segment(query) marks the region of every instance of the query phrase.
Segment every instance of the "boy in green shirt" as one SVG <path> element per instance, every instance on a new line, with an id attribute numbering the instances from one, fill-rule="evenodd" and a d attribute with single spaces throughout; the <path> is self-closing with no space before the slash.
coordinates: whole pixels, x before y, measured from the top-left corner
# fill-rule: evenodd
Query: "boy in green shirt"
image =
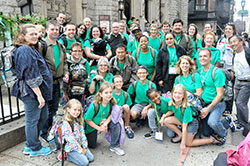
<path id="1" fill-rule="evenodd" d="M 128 90 L 127 92 L 135 97 L 135 104 L 131 109 L 131 115 L 132 119 L 136 119 L 137 117 L 137 121 L 136 125 L 139 127 L 141 126 L 141 122 L 139 118 L 138 118 L 141 114 L 141 118 L 145 119 L 147 114 L 147 109 L 144 107 L 148 105 L 149 101 L 148 97 L 146 95 L 146 91 L 151 88 L 156 88 L 156 85 L 152 82 L 148 80 L 147 81 L 148 71 L 146 67 L 147 66 L 142 65 L 137 67 L 137 75 L 139 79 L 138 81 L 134 82 L 130 85 Z"/>
<path id="2" fill-rule="evenodd" d="M 125 131 L 128 137 L 128 138 L 132 139 L 134 136 L 134 132 L 131 128 L 129 124 L 130 124 L 130 107 L 132 104 L 132 102 L 129 94 L 126 92 L 122 90 L 123 83 L 123 79 L 121 75 L 115 75 L 113 78 L 113 83 L 114 87 L 113 92 L 113 96 L 115 99 L 117 103 L 117 105 L 122 106 L 123 111 L 124 115 L 125 123 Z"/>

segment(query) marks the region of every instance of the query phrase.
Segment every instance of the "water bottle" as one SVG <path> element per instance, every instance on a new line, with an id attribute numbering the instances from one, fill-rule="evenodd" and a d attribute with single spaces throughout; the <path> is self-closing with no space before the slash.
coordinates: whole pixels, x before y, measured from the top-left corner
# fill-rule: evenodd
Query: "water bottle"
<path id="1" fill-rule="evenodd" d="M 57 151 L 57 147 L 54 136 L 52 134 L 49 134 L 48 138 L 47 136 L 48 143 L 49 141 L 49 146 L 51 150 L 51 151 L 56 152 Z"/>

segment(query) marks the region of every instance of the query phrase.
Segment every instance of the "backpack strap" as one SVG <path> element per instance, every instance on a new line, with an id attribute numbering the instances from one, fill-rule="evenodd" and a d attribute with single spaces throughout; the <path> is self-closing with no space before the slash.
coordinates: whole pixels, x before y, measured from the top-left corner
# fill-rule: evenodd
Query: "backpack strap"
<path id="1" fill-rule="evenodd" d="M 75 38 L 77 42 L 81 43 L 81 42 L 80 38 L 76 35 L 75 34 Z"/>
<path id="2" fill-rule="evenodd" d="M 134 92 L 134 96 L 136 96 L 136 86 L 138 81 L 134 81 L 136 82 L 133 82 L 132 86 L 133 85 Z"/>
<path id="3" fill-rule="evenodd" d="M 149 81 L 148 84 L 148 88 L 151 89 L 152 87 L 152 81 Z"/>
<path id="4" fill-rule="evenodd" d="M 212 78 L 215 83 L 215 72 L 217 68 L 215 65 L 212 71 Z"/>
<path id="5" fill-rule="evenodd" d="M 94 109 L 95 113 L 93 117 L 94 118 L 97 114 L 99 110 L 99 104 L 95 102 L 96 103 L 92 103 L 94 104 Z"/>
<path id="6" fill-rule="evenodd" d="M 181 76 L 179 74 L 177 80 L 179 85 L 180 81 Z"/>
<path id="7" fill-rule="evenodd" d="M 195 81 L 195 73 L 193 73 L 191 74 L 192 80 L 194 83 Z"/>
<path id="8" fill-rule="evenodd" d="M 67 41 L 66 36 L 64 36 L 61 38 L 63 42 L 63 46 L 64 44 L 66 51 L 67 49 Z"/>
<path id="9" fill-rule="evenodd" d="M 136 57 L 135 55 L 136 58 L 136 62 L 138 58 L 140 53 L 140 48 L 137 48 L 136 53 Z"/>
<path id="10" fill-rule="evenodd" d="M 151 51 L 151 55 L 153 59 L 153 63 L 155 63 L 155 56 L 156 52 L 155 54 L 155 49 L 150 46 Z"/>
<path id="11" fill-rule="evenodd" d="M 46 42 L 43 40 L 38 41 L 40 42 L 42 49 L 42 55 L 45 59 L 46 55 L 48 46 Z"/>
<path id="12" fill-rule="evenodd" d="M 124 92 L 125 104 L 127 103 L 128 96 L 127 92 L 123 91 Z"/>

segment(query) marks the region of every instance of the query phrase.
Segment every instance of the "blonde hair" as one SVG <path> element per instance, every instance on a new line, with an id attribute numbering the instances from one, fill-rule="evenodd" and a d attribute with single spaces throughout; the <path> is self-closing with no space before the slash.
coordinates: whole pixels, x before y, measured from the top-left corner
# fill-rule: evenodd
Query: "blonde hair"
<path id="1" fill-rule="evenodd" d="M 98 92 L 97 93 L 95 97 L 95 101 L 94 99 L 93 103 L 101 104 L 103 100 L 101 96 L 101 93 L 105 90 L 109 88 L 113 89 L 113 88 L 112 84 L 106 81 L 102 83 L 100 87 Z M 112 97 L 112 99 L 110 101 L 112 104 L 113 105 L 117 104 L 116 100 Z"/>
<path id="2" fill-rule="evenodd" d="M 152 28 L 157 28 L 158 31 L 158 26 L 155 24 L 151 24 L 150 26 L 150 30 Z"/>
<path id="3" fill-rule="evenodd" d="M 187 55 L 181 56 L 176 64 L 175 68 L 176 66 L 176 73 L 182 75 L 183 75 L 182 71 L 180 67 L 180 64 L 182 60 L 187 60 L 189 63 L 190 64 L 189 73 L 193 74 L 194 72 L 195 74 L 196 69 L 194 61 L 188 56 Z"/>
<path id="4" fill-rule="evenodd" d="M 170 98 L 169 106 L 173 106 L 171 105 L 175 106 L 175 102 L 173 96 L 173 94 L 176 88 L 181 88 L 181 89 L 183 92 L 183 98 L 182 100 L 181 111 L 183 115 L 184 111 L 189 105 L 187 97 L 186 88 L 185 89 L 184 85 L 180 84 L 178 84 L 174 86 L 171 92 L 171 100 Z"/>
<path id="5" fill-rule="evenodd" d="M 215 39 L 215 35 L 214 32 L 210 32 L 210 31 L 204 34 L 204 40 L 208 34 L 209 35 L 213 36 L 214 40 Z"/>
<path id="6" fill-rule="evenodd" d="M 81 108 L 80 115 L 76 118 L 77 122 L 81 125 L 83 125 L 84 120 L 83 119 L 82 105 L 81 104 L 79 100 L 75 99 L 70 99 L 67 103 L 65 107 L 65 111 L 64 115 L 62 119 L 63 121 L 67 121 L 72 124 L 74 123 L 74 117 L 71 115 L 70 114 L 68 111 L 68 109 L 72 108 L 73 105 L 79 105 Z"/>

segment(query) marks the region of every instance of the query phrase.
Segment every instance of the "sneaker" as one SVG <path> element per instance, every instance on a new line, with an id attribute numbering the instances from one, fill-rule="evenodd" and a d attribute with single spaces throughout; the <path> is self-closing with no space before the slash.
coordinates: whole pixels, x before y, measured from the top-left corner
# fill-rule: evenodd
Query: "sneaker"
<path id="1" fill-rule="evenodd" d="M 62 161 L 62 153 L 59 153 L 59 155 L 57 157 L 58 160 L 61 161 Z M 65 161 L 67 156 L 65 152 L 64 151 L 64 159 Z"/>
<path id="2" fill-rule="evenodd" d="M 236 130 L 235 131 L 239 132 L 244 130 L 244 126 L 240 124 L 237 124 L 236 126 Z"/>
<path id="3" fill-rule="evenodd" d="M 29 154 L 33 151 L 28 147 L 24 147 L 23 154 L 27 155 L 31 155 Z"/>
<path id="4" fill-rule="evenodd" d="M 134 137 L 134 132 L 131 128 L 130 126 L 126 126 L 125 129 L 126 134 L 129 139 L 135 138 Z"/>
<path id="5" fill-rule="evenodd" d="M 156 137 L 155 136 L 155 131 L 151 131 L 147 133 L 143 136 L 145 137 L 143 138 L 148 139 Z"/>
<path id="6" fill-rule="evenodd" d="M 225 118 L 229 124 L 232 132 L 235 132 L 236 128 L 234 121 L 232 120 L 232 116 L 231 115 L 227 115 Z"/>
<path id="7" fill-rule="evenodd" d="M 140 118 L 136 118 L 136 125 L 137 127 L 141 127 L 142 123 L 142 120 Z"/>
<path id="8" fill-rule="evenodd" d="M 217 145 L 221 146 L 224 145 L 226 142 L 226 137 L 222 137 L 216 134 L 211 135 L 218 141 L 221 142 L 216 144 Z"/>
<path id="9" fill-rule="evenodd" d="M 115 148 L 110 148 L 111 153 L 112 152 L 114 152 L 118 155 L 121 156 L 125 155 L 124 149 L 123 151 L 120 147 L 113 147 Z"/>
<path id="10" fill-rule="evenodd" d="M 31 157 L 38 156 L 43 156 L 48 155 L 52 152 L 50 148 L 45 146 L 43 146 L 40 150 L 36 151 L 32 151 L 30 154 Z"/>

